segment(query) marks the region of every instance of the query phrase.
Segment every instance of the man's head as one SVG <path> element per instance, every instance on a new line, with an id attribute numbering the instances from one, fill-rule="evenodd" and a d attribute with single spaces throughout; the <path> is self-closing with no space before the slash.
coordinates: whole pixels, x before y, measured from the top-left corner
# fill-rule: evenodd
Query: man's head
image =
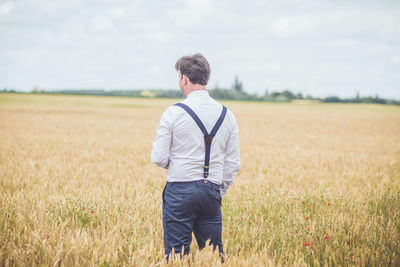
<path id="1" fill-rule="evenodd" d="M 176 62 L 175 67 L 179 74 L 180 79 L 179 84 L 181 88 L 185 95 L 191 91 L 200 89 L 204 89 L 207 84 L 210 77 L 210 67 L 208 62 L 204 56 L 198 53 L 191 56 L 185 56 L 181 58 Z"/>

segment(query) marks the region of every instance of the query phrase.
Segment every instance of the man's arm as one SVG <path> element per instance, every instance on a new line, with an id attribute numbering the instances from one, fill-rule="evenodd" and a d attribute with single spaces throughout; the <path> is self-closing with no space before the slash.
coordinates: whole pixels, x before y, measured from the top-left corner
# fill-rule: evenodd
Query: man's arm
<path id="1" fill-rule="evenodd" d="M 239 146 L 238 127 L 235 118 L 232 113 L 233 125 L 232 129 L 225 151 L 225 155 L 223 173 L 223 179 L 220 188 L 222 198 L 226 193 L 229 187 L 232 185 L 237 173 L 240 168 L 240 151 Z"/>
<path id="2" fill-rule="evenodd" d="M 172 139 L 172 126 L 171 128 L 172 122 L 171 115 L 168 108 L 162 115 L 159 124 L 157 128 L 157 134 L 155 139 L 153 143 L 153 146 L 151 154 L 151 158 L 154 163 L 159 166 L 168 169 L 169 162 L 170 158 L 170 150 Z"/>

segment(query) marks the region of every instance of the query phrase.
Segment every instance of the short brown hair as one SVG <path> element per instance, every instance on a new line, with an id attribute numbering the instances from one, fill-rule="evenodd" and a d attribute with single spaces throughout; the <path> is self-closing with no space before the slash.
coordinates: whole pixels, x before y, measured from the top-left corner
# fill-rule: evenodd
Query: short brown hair
<path id="1" fill-rule="evenodd" d="M 208 81 L 210 77 L 210 67 L 208 62 L 204 56 L 199 53 L 197 53 L 192 56 L 185 56 L 181 58 L 177 61 L 175 65 L 175 69 L 181 73 L 181 75 L 186 75 L 193 84 L 207 85 Z"/>

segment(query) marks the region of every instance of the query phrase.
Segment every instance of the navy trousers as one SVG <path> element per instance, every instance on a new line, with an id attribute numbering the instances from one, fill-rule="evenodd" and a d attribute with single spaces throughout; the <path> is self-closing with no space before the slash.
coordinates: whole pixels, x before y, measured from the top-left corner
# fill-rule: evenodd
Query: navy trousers
<path id="1" fill-rule="evenodd" d="M 221 236 L 222 226 L 221 201 L 222 199 L 218 185 L 208 181 L 205 184 L 204 180 L 190 182 L 167 182 L 163 192 L 163 203 L 162 207 L 163 215 L 164 244 L 167 260 L 168 260 L 173 248 L 175 253 L 181 254 L 184 247 L 183 255 L 188 254 L 193 232 L 200 249 L 204 248 L 208 239 L 215 250 L 217 246 L 221 256 L 224 255 Z"/>

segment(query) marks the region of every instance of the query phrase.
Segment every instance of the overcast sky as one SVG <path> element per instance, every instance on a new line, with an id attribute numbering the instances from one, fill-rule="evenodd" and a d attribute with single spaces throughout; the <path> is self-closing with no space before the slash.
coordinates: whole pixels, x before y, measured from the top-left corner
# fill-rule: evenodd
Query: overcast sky
<path id="1" fill-rule="evenodd" d="M 4 88 L 31 91 L 35 85 L 43 89 L 77 89 L 81 88 L 126 89 L 164 88 L 178 89 L 177 73 L 174 69 L 175 62 L 181 56 L 200 52 L 209 60 L 211 67 L 211 77 L 208 88 L 221 87 L 230 88 L 237 74 L 247 92 L 263 94 L 267 88 L 271 91 L 287 89 L 315 96 L 337 95 L 342 97 L 355 96 L 358 90 L 362 96 L 378 94 L 383 97 L 400 99 L 400 0 L 327 1 L 321 0 L 277 0 L 273 1 L 207 0 L 168 1 L 164 0 L 124 0 L 120 1 L 102 0 L 24 0 L 7 1 L 0 0 L 0 89 Z"/>

